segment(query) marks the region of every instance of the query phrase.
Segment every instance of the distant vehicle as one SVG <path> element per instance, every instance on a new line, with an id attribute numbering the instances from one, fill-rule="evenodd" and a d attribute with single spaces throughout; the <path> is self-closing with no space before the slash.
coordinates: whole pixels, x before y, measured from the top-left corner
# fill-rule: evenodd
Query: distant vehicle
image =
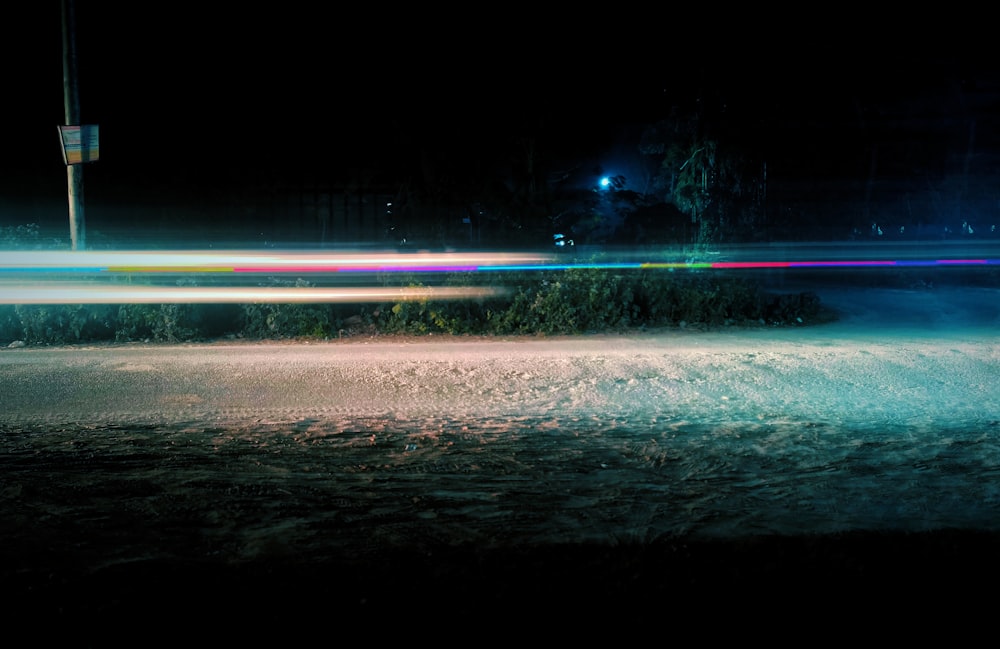
<path id="1" fill-rule="evenodd" d="M 562 251 L 574 248 L 575 244 L 574 240 L 565 236 L 564 234 L 558 233 L 553 235 L 553 244 L 556 249 Z"/>

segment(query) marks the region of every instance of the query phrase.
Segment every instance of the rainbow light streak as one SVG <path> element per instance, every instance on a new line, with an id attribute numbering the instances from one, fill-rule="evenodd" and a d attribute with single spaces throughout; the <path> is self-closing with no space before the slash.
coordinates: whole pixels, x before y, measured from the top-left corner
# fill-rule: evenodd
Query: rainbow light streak
<path id="1" fill-rule="evenodd" d="M 219 286 L 213 287 L 166 286 L 143 284 L 141 276 L 179 274 L 230 275 L 313 275 L 415 273 L 447 273 L 594 270 L 725 270 L 942 266 L 946 267 L 1000 265 L 1000 258 L 894 259 L 830 259 L 787 261 L 698 261 L 576 262 L 562 263 L 558 255 L 530 253 L 391 253 L 375 254 L 347 252 L 330 253 L 280 252 L 192 252 L 0 251 L 0 304 L 263 302 L 371 302 L 413 300 L 475 299 L 506 294 L 503 287 L 466 287 L 406 288 L 352 287 L 348 288 Z M 128 284 L 93 283 L 97 276 L 122 277 Z M 25 282 L 25 274 L 35 281 Z"/>
<path id="2" fill-rule="evenodd" d="M 9 274 L 33 273 L 48 274 L 159 274 L 170 273 L 315 274 L 358 273 L 451 273 L 522 271 L 557 271 L 579 269 L 694 269 L 839 268 L 875 267 L 1000 265 L 1000 259 L 848 260 L 673 262 L 554 263 L 551 255 L 499 253 L 464 254 L 460 253 L 404 253 L 375 256 L 364 254 L 344 254 L 322 255 L 302 253 L 286 253 L 267 255 L 239 253 L 131 252 L 35 252 L 0 252 L 0 273 Z"/>

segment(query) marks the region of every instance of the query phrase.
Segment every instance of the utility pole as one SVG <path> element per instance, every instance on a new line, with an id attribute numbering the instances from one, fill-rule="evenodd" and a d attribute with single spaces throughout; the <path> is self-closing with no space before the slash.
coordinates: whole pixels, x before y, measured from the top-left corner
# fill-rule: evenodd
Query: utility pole
<path id="1" fill-rule="evenodd" d="M 67 126 L 80 126 L 80 106 L 78 90 L 74 0 L 62 0 L 63 74 L 65 121 Z M 85 224 L 84 203 L 83 164 L 67 164 L 69 219 L 72 250 L 85 250 Z"/>

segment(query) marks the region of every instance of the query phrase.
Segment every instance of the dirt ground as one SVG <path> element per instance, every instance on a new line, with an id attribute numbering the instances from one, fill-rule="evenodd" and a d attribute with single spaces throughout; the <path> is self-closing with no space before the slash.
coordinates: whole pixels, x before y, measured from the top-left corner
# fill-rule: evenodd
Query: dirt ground
<path id="1" fill-rule="evenodd" d="M 922 606 L 978 591 L 970 582 L 997 577 L 997 534 L 977 531 L 869 532 L 807 536 L 763 535 L 711 540 L 649 535 L 634 497 L 648 473 L 623 468 L 611 473 L 596 467 L 622 461 L 587 436 L 551 435 L 546 445 L 528 444 L 508 430 L 441 429 L 435 436 L 410 437 L 406 430 L 362 421 L 346 426 L 303 423 L 299 429 L 273 425 L 202 428 L 113 427 L 84 430 L 6 430 L 0 460 L 0 518 L 4 525 L 1 575 L 10 619 L 43 619 L 61 629 L 86 627 L 99 634 L 121 621 L 161 625 L 173 617 L 187 625 L 249 624 L 255 635 L 292 618 L 348 623 L 406 622 L 431 617 L 526 624 L 559 609 L 579 622 L 593 616 L 606 621 L 625 615 L 672 619 L 703 607 L 735 606 L 746 612 L 761 604 L 798 608 L 807 596 L 854 608 L 875 595 Z"/>
<path id="2" fill-rule="evenodd" d="M 703 633 L 772 636 L 766 615 L 861 631 L 884 618 L 886 602 L 915 618 L 950 624 L 955 608 L 983 606 L 982 588 L 1000 578 L 1000 534 L 997 530 L 996 347 L 990 336 L 849 341 L 857 338 L 760 335 L 748 350 L 746 331 L 737 339 L 723 335 L 591 340 L 584 344 L 481 343 L 404 345 L 245 346 L 7 351 L 0 360 L 0 575 L 5 619 L 32 629 L 35 639 L 103 647 L 208 636 L 257 644 L 343 640 L 350 629 L 374 639 L 451 632 L 459 625 L 478 625 L 472 639 L 527 638 L 543 629 L 586 640 L 599 630 L 638 638 L 710 616 L 725 622 Z M 847 421 L 858 411 L 899 427 L 906 434 L 879 440 L 877 431 L 839 430 L 818 417 Z M 975 430 L 934 428 L 941 415 L 983 424 Z M 262 405 L 273 389 L 254 380 L 265 373 L 286 390 L 273 392 L 273 408 Z M 172 412 L 170 419 L 142 421 L 139 412 Z M 887 389 L 911 400 L 884 404 Z M 68 424 L 56 408 L 79 414 Z M 910 526 L 894 529 L 892 515 Z"/>

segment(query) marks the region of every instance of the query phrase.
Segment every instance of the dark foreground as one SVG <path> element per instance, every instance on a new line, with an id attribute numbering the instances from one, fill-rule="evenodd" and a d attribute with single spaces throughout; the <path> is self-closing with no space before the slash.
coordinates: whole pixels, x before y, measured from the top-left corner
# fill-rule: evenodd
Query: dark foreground
<path id="1" fill-rule="evenodd" d="M 937 626 L 967 617 L 962 633 L 984 620 L 974 614 L 994 598 L 983 590 L 997 583 L 999 538 L 994 534 L 950 531 L 920 534 L 864 533 L 817 538 L 775 538 L 703 543 L 663 542 L 635 547 L 579 546 L 522 548 L 499 551 L 444 547 L 433 553 L 390 552 L 374 560 L 356 561 L 347 556 L 313 563 L 307 559 L 262 560 L 240 565 L 199 562 L 141 562 L 109 568 L 95 574 L 80 574 L 71 561 L 47 574 L 31 573 L 32 553 L 4 556 L 5 616 L 37 630 L 37 638 L 72 637 L 77 646 L 129 645 L 137 635 L 164 638 L 191 633 L 205 639 L 211 632 L 230 640 L 288 640 L 321 632 L 336 636 L 368 633 L 384 639 L 422 631 L 438 634 L 470 625 L 491 637 L 562 628 L 567 634 L 603 633 L 617 628 L 622 636 L 681 625 L 707 615 L 722 618 L 712 634 L 735 632 L 731 624 L 768 624 L 767 615 L 796 625 L 807 622 L 833 624 L 832 633 L 863 629 L 895 610 Z M 738 635 L 772 635 L 764 626 L 739 630 Z"/>
<path id="2" fill-rule="evenodd" d="M 698 509 L 706 498 L 759 480 L 742 475 L 726 480 L 708 473 L 693 481 L 707 485 L 696 499 L 693 487 L 621 452 L 620 435 L 606 430 L 528 435 L 522 430 L 453 433 L 431 438 L 383 431 L 379 445 L 362 444 L 369 434 L 313 425 L 312 437 L 280 425 L 230 429 L 100 428 L 85 430 L 6 429 L 0 459 L 0 576 L 4 618 L 38 640 L 98 647 L 209 639 L 283 646 L 321 638 L 329 645 L 363 633 L 375 641 L 473 628 L 469 640 L 555 631 L 565 638 L 611 632 L 618 638 L 696 628 L 703 634 L 735 633 L 740 636 L 784 634 L 808 621 L 835 630 L 864 629 L 894 610 L 925 623 L 950 625 L 957 611 L 963 632 L 988 619 L 971 614 L 993 601 L 990 591 L 1000 578 L 1000 534 L 994 530 L 858 531 L 833 534 L 734 534 L 708 541 L 678 534 L 626 534 L 622 530 L 648 520 L 652 525 L 648 487 L 657 480 Z M 797 487 L 774 492 L 776 501 L 746 498 L 747 506 L 780 507 L 836 480 L 835 465 L 788 477 Z M 855 462 L 842 487 L 865 480 L 864 463 Z M 690 448 L 680 470 L 692 473 L 697 452 Z M 837 510 L 865 493 L 848 490 Z M 949 483 L 968 490 L 964 477 L 955 475 Z M 740 520 L 754 520 L 753 512 L 731 511 Z M 972 454 L 992 448 L 968 445 Z M 621 528 L 601 526 L 617 519 Z"/>

